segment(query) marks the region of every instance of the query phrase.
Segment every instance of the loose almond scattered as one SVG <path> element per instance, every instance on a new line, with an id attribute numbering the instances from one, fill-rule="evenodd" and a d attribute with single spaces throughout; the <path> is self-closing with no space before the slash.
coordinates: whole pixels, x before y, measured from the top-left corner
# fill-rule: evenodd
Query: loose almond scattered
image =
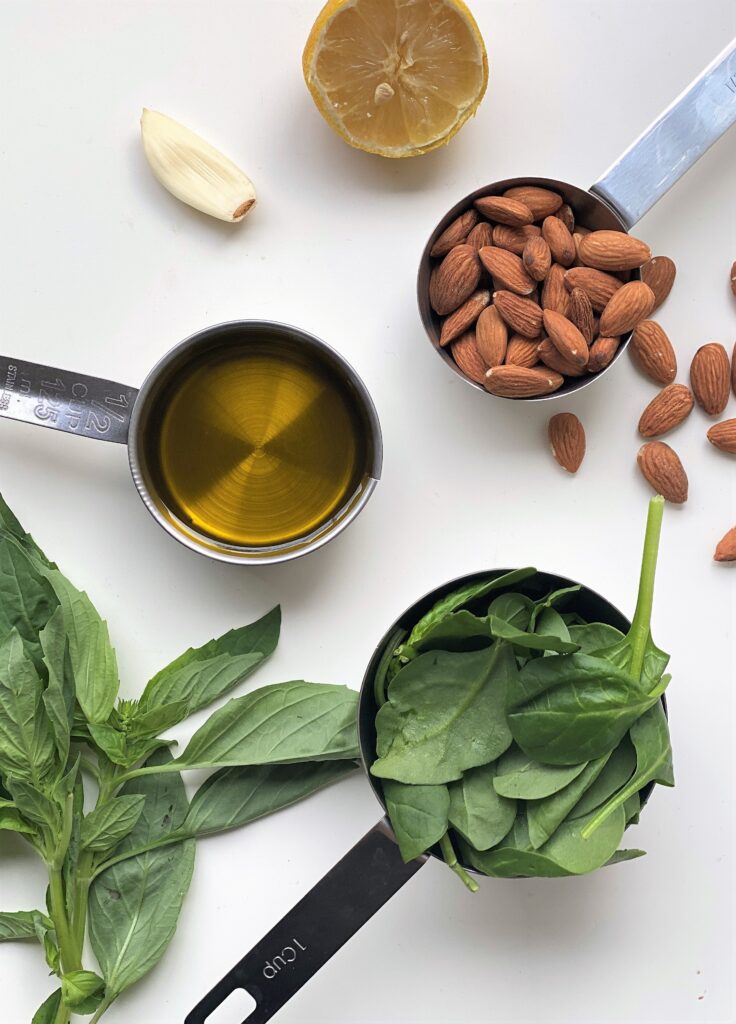
<path id="1" fill-rule="evenodd" d="M 716 547 L 714 555 L 714 560 L 720 562 L 732 562 L 736 561 L 736 527 L 732 527 L 719 542 Z"/>
<path id="2" fill-rule="evenodd" d="M 672 430 L 686 419 L 692 411 L 694 404 L 693 396 L 689 388 L 681 384 L 671 384 L 664 388 L 646 407 L 639 420 L 638 429 L 641 436 L 647 438 L 660 436 Z"/>
<path id="3" fill-rule="evenodd" d="M 714 425 L 708 430 L 707 435 L 708 440 L 717 448 L 725 452 L 736 455 L 736 419 L 732 418 L 720 422 Z"/>
<path id="4" fill-rule="evenodd" d="M 696 399 L 703 410 L 709 415 L 721 415 L 728 402 L 730 388 L 731 366 L 724 346 L 717 343 L 710 343 L 699 348 L 692 360 L 690 371 L 691 386 Z"/>
<path id="5" fill-rule="evenodd" d="M 560 413 L 551 417 L 548 424 L 548 434 L 551 451 L 554 457 L 561 467 L 571 474 L 576 473 L 582 463 L 586 449 L 586 439 L 584 429 L 578 417 L 571 413 Z"/>
<path id="6" fill-rule="evenodd" d="M 678 455 L 668 444 L 660 441 L 650 441 L 640 448 L 637 459 L 640 470 L 653 489 L 671 503 L 680 504 L 686 502 L 688 495 L 688 479 Z"/>

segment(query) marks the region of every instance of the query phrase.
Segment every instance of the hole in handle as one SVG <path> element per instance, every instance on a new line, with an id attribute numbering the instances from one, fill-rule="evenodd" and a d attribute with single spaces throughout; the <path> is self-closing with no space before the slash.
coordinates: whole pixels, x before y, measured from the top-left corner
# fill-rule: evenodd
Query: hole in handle
<path id="1" fill-rule="evenodd" d="M 236 987 L 205 1019 L 208 1024 L 245 1024 L 257 1006 L 256 1000 L 244 989 Z"/>

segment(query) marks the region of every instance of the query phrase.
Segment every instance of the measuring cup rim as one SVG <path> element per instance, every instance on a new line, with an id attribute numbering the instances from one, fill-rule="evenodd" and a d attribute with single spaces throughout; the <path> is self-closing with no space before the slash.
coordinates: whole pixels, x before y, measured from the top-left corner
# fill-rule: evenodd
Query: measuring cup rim
<path id="1" fill-rule="evenodd" d="M 471 208 L 476 199 L 504 193 L 507 189 L 520 186 L 532 186 L 544 188 L 561 193 L 567 202 L 566 194 L 573 193 L 606 213 L 617 226 L 606 228 L 628 233 L 628 229 L 616 210 L 599 195 L 588 189 L 557 179 L 535 176 L 524 176 L 503 179 L 476 189 L 457 201 L 436 224 L 429 236 L 421 255 L 417 276 L 417 299 L 421 321 L 429 342 L 448 368 L 471 388 L 493 399 L 521 404 L 547 401 L 559 398 L 567 398 L 593 384 L 604 376 L 619 359 L 629 342 L 632 331 L 626 332 L 622 337 L 618 348 L 610 363 L 597 373 L 568 379 L 568 383 L 558 390 L 544 395 L 513 398 L 495 395 L 485 389 L 483 385 L 469 379 L 454 362 L 448 350 L 439 345 L 439 332 L 436 321 L 436 315 L 429 305 L 428 292 L 429 276 L 433 265 L 430 251 L 439 236 L 457 216 Z M 631 280 L 640 279 L 639 270 L 631 272 Z"/>
<path id="2" fill-rule="evenodd" d="M 289 561 L 319 549 L 343 531 L 361 512 L 370 498 L 381 476 L 383 460 L 383 442 L 381 426 L 375 404 L 364 382 L 353 366 L 341 353 L 317 336 L 301 328 L 279 321 L 264 319 L 239 319 L 220 322 L 198 330 L 175 345 L 159 358 L 147 374 L 139 391 L 131 416 L 128 440 L 128 456 L 131 474 L 139 494 L 150 514 L 167 533 L 186 547 L 204 556 L 233 564 L 254 566 Z M 371 436 L 373 461 L 369 471 L 370 475 L 360 495 L 342 516 L 312 539 L 297 547 L 285 549 L 281 547 L 264 548 L 262 553 L 228 545 L 212 546 L 181 530 L 164 515 L 156 503 L 143 474 L 140 452 L 141 428 L 148 398 L 167 370 L 183 353 L 212 337 L 217 338 L 231 333 L 255 334 L 269 331 L 316 349 L 342 371 L 357 395 L 366 417 Z"/>
<path id="3" fill-rule="evenodd" d="M 376 708 L 373 689 L 375 671 L 388 643 L 399 628 L 411 628 L 426 611 L 438 600 L 461 587 L 483 579 L 494 579 L 515 570 L 505 568 L 476 571 L 459 576 L 435 587 L 416 600 L 399 615 L 384 633 L 369 659 L 360 688 L 357 723 L 361 764 L 375 796 L 386 815 L 386 805 L 381 789 L 381 781 L 371 774 L 370 767 L 376 756 L 374 744 Z M 544 588 L 556 589 L 580 585 L 580 592 L 571 596 L 571 602 L 583 600 L 598 602 L 610 611 L 612 622 L 602 619 L 624 632 L 630 628 L 632 622 L 610 600 L 588 586 L 558 573 L 537 570 L 535 576 L 511 586 L 523 592 L 526 583 L 541 577 L 544 581 Z M 645 806 L 654 787 L 650 784 L 641 790 L 641 807 Z M 443 861 L 439 848 L 435 847 L 429 851 L 433 857 Z M 666 715 L 668 709 L 664 694 L 660 699 Z M 478 873 L 471 865 L 463 864 L 468 870 Z"/>

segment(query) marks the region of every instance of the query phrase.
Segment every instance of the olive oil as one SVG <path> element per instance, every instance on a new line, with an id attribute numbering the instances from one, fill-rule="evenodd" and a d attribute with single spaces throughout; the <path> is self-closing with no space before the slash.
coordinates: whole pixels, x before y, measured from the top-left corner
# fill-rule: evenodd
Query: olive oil
<path id="1" fill-rule="evenodd" d="M 350 385 L 328 361 L 291 343 L 266 337 L 233 343 L 197 355 L 175 371 L 158 397 L 147 432 L 147 461 L 157 490 L 174 522 L 216 543 L 249 548 L 284 546 L 310 536 L 346 509 L 367 483 L 373 455 L 362 409 Z"/>

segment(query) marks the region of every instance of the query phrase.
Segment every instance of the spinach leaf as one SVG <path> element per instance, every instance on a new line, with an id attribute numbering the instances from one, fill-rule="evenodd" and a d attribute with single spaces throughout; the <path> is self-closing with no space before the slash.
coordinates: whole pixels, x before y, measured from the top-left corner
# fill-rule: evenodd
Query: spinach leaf
<path id="1" fill-rule="evenodd" d="M 146 799 L 143 794 L 116 796 L 92 811 L 82 820 L 80 842 L 83 849 L 102 851 L 111 849 L 133 830 L 143 811 Z"/>
<path id="2" fill-rule="evenodd" d="M 373 687 L 376 706 L 380 707 L 386 700 L 386 690 L 390 665 L 396 648 L 407 635 L 407 631 L 401 627 L 397 628 L 389 638 L 376 668 Z"/>
<path id="3" fill-rule="evenodd" d="M 488 616 L 503 620 L 518 630 L 525 631 L 529 627 L 534 606 L 533 601 L 524 594 L 513 592 L 498 596 L 491 603 L 488 610 Z"/>
<path id="4" fill-rule="evenodd" d="M 358 765 L 353 761 L 317 761 L 285 765 L 279 764 L 222 769 L 209 777 L 195 793 L 180 831 L 183 835 L 202 837 L 244 825 L 295 803 L 356 771 Z"/>
<path id="5" fill-rule="evenodd" d="M 439 784 L 459 779 L 464 770 L 494 761 L 509 746 L 511 739 L 504 713 L 507 687 L 516 670 L 512 650 L 506 643 L 496 643 L 491 648 L 465 653 L 431 652 L 421 655 L 407 665 L 389 686 L 389 701 L 379 710 L 376 720 L 378 758 L 370 769 L 374 776 L 414 784 Z"/>
<path id="6" fill-rule="evenodd" d="M 643 690 L 638 680 L 601 657 L 579 654 L 534 660 L 525 665 L 509 688 L 508 723 L 515 741 L 531 757 L 549 764 L 573 764 L 598 758 L 617 745 L 634 722 L 658 700 L 658 695 L 651 696 Z"/>
<path id="7" fill-rule="evenodd" d="M 571 653 L 577 651 L 577 645 L 554 634 L 545 635 L 521 630 L 491 613 L 489 617 L 491 633 L 497 638 L 507 640 L 515 646 L 531 650 L 550 651 L 561 653 Z"/>
<path id="8" fill-rule="evenodd" d="M 571 640 L 579 645 L 581 653 L 588 654 L 596 654 L 606 649 L 614 646 L 624 639 L 624 635 L 616 628 L 605 623 L 592 623 L 583 625 L 570 625 L 569 630 Z"/>
<path id="9" fill-rule="evenodd" d="M 480 598 L 495 590 L 511 586 L 528 578 L 537 573 L 535 568 L 526 568 L 512 571 L 494 579 L 484 580 L 464 586 L 440 599 L 416 624 L 409 635 L 408 644 L 413 646 L 423 639 L 427 632 L 447 615 Z"/>
<path id="10" fill-rule="evenodd" d="M 641 800 L 638 792 L 635 792 L 627 799 L 623 805 L 627 826 L 638 823 L 641 806 Z"/>
<path id="11" fill-rule="evenodd" d="M 513 744 L 499 760 L 493 784 L 495 791 L 502 796 L 514 799 L 537 800 L 550 796 L 562 789 L 583 772 L 586 766 L 585 762 L 569 766 L 548 765 L 533 760 Z"/>
<path id="12" fill-rule="evenodd" d="M 456 831 L 477 850 L 483 851 L 497 844 L 511 830 L 516 814 L 516 800 L 503 798 L 496 791 L 493 784 L 497 767 L 495 763 L 471 769 L 465 772 L 461 780 L 451 783 L 449 787 L 450 800 L 449 821 Z"/>
<path id="13" fill-rule="evenodd" d="M 611 795 L 616 792 L 631 778 L 636 762 L 636 757 L 634 749 L 627 735 L 610 755 L 603 770 L 593 784 L 587 789 L 571 812 L 571 817 L 577 818 L 585 816 L 608 800 Z"/>
<path id="14" fill-rule="evenodd" d="M 193 736 L 182 755 L 172 762 L 171 768 L 200 768 L 263 764 L 273 762 L 285 763 L 297 761 L 355 758 L 359 756 L 356 722 L 358 693 L 343 686 L 296 681 L 263 687 L 253 693 L 231 700 L 212 715 Z"/>
<path id="15" fill-rule="evenodd" d="M 631 727 L 630 735 L 636 754 L 636 770 L 627 784 L 615 794 L 601 807 L 590 818 L 583 834 L 585 838 L 592 835 L 606 822 L 608 818 L 620 809 L 624 815 L 623 806 L 630 797 L 644 786 L 653 781 L 668 786 L 674 786 L 674 778 L 671 748 L 667 720 L 660 701 L 659 701 Z"/>
<path id="16" fill-rule="evenodd" d="M 190 883 L 194 860 L 194 841 L 189 841 L 150 851 L 112 866 L 95 880 L 90 891 L 89 911 L 90 939 L 106 983 L 106 1000 L 111 1001 L 150 970 L 160 959 L 174 934 L 183 900 Z M 136 848 L 161 838 L 180 826 L 188 811 L 188 802 L 179 773 L 153 775 L 131 781 L 124 788 L 124 795 L 142 795 L 145 799 L 144 809 L 135 827 L 121 843 L 121 848 Z M 165 765 L 171 759 L 167 751 L 158 751 L 149 761 L 149 766 Z"/>
<path id="17" fill-rule="evenodd" d="M 12 629 L 0 646 L 0 773 L 17 779 L 38 782 L 48 778 L 56 768 L 56 751 L 51 727 L 43 705 L 43 684 L 17 630 Z"/>
<path id="18" fill-rule="evenodd" d="M 39 922 L 49 929 L 53 927 L 52 921 L 39 910 L 28 911 L 0 912 L 0 942 L 13 941 L 38 940 L 37 922 Z"/>
<path id="19" fill-rule="evenodd" d="M 437 843 L 447 831 L 450 799 L 447 785 L 408 785 L 388 779 L 383 782 L 383 790 L 390 819 L 404 861 L 409 862 Z"/>
<path id="20" fill-rule="evenodd" d="M 413 645 L 413 650 L 418 653 L 436 649 L 446 650 L 469 649 L 466 645 L 471 640 L 485 640 L 489 646 L 492 641 L 488 619 L 477 616 L 465 609 L 461 609 L 446 616 L 428 629 L 422 638 Z"/>
<path id="21" fill-rule="evenodd" d="M 259 620 L 238 629 L 234 629 L 196 649 L 191 648 L 154 676 L 146 686 L 140 701 L 141 713 L 175 704 L 179 707 L 178 716 L 159 728 L 167 728 L 224 695 L 249 676 L 276 648 L 280 634 L 281 608 L 277 606 Z"/>
<path id="22" fill-rule="evenodd" d="M 566 786 L 546 798 L 530 800 L 526 806 L 530 841 L 533 848 L 537 849 L 546 843 L 579 802 L 581 797 L 595 781 L 603 770 L 610 756 L 606 754 L 601 757 L 586 764 L 582 772 Z"/>
<path id="23" fill-rule="evenodd" d="M 535 631 L 542 631 L 537 629 L 537 624 L 539 617 L 545 613 L 545 611 L 553 610 L 555 605 L 571 594 L 578 593 L 582 588 L 578 584 L 567 587 L 558 589 L 549 593 L 545 598 L 535 603 L 531 618 L 530 626 L 530 630 Z"/>
<path id="24" fill-rule="evenodd" d="M 604 866 L 611 866 L 620 863 L 640 858 L 646 855 L 645 851 L 637 849 L 624 849 L 620 850 L 617 850 L 609 859 Z"/>

